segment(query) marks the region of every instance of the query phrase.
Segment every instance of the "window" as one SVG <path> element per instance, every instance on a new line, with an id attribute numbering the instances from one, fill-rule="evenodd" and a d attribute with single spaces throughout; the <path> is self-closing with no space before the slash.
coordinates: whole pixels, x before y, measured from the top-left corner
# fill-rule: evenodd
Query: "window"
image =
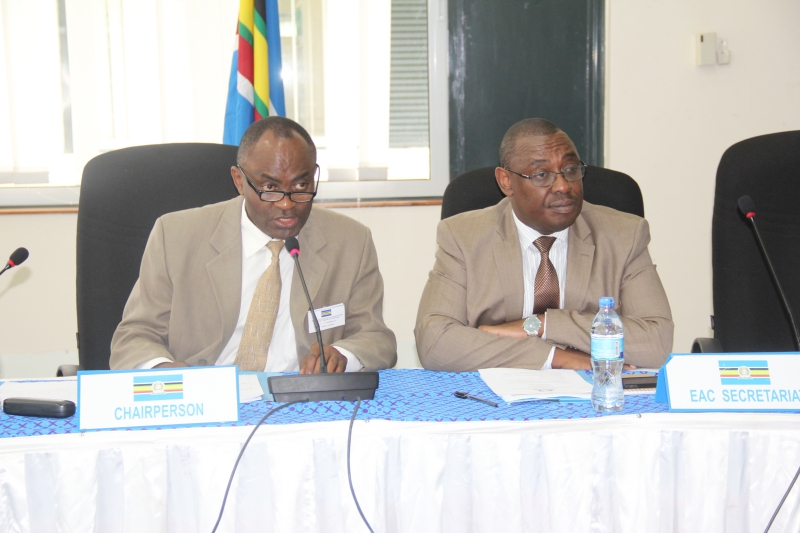
<path id="1" fill-rule="evenodd" d="M 76 205 L 81 171 L 86 162 L 100 153 L 127 146 L 171 142 L 221 142 L 238 2 L 227 0 L 0 0 L 3 34 L 0 57 L 0 205 Z M 305 126 L 317 142 L 324 183 L 319 200 L 424 197 L 440 196 L 448 181 L 447 27 L 446 0 L 279 0 L 283 69 L 287 115 Z"/>

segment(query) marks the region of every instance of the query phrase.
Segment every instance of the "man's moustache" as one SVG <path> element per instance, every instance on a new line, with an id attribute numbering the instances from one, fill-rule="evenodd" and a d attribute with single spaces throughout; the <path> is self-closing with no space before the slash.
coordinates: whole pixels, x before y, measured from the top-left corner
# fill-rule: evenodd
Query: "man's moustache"
<path id="1" fill-rule="evenodd" d="M 580 198 L 579 196 L 567 195 L 560 194 L 552 197 L 551 204 L 567 201 L 577 202 Z"/>

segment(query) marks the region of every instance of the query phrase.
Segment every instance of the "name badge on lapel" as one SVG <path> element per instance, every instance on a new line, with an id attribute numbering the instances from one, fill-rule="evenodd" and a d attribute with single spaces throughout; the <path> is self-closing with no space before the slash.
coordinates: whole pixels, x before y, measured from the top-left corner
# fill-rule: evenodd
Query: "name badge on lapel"
<path id="1" fill-rule="evenodd" d="M 340 326 L 344 326 L 345 322 L 345 308 L 343 303 L 317 309 L 314 310 L 320 326 L 320 330 L 322 331 Z M 309 333 L 315 333 L 316 330 L 313 319 L 309 310 L 307 317 L 307 321 L 309 328 Z"/>

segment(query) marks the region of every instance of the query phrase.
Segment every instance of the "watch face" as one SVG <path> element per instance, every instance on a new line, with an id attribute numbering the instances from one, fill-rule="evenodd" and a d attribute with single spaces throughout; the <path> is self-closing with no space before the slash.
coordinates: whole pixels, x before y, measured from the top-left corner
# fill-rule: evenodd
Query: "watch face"
<path id="1" fill-rule="evenodd" d="M 528 335 L 529 336 L 538 336 L 538 332 L 541 326 L 541 321 L 536 315 L 529 317 L 523 322 L 523 328 Z"/>

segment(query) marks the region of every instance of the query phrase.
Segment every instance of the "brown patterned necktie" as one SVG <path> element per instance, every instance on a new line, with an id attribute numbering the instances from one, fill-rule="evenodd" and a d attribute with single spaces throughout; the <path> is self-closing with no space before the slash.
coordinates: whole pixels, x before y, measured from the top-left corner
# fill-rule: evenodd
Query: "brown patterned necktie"
<path id="1" fill-rule="evenodd" d="M 266 364 L 269 346 L 272 338 L 279 307 L 281 288 L 281 279 L 279 259 L 279 255 L 284 245 L 284 241 L 271 241 L 266 245 L 272 253 L 272 261 L 259 280 L 249 310 L 235 361 L 240 371 L 264 371 Z"/>
<path id="2" fill-rule="evenodd" d="M 533 314 L 540 314 L 549 309 L 560 309 L 560 293 L 558 276 L 555 268 L 549 258 L 549 252 L 556 239 L 555 237 L 546 237 L 544 236 L 537 239 L 533 244 L 541 252 L 541 261 L 535 278 L 534 293 L 534 305 Z"/>

